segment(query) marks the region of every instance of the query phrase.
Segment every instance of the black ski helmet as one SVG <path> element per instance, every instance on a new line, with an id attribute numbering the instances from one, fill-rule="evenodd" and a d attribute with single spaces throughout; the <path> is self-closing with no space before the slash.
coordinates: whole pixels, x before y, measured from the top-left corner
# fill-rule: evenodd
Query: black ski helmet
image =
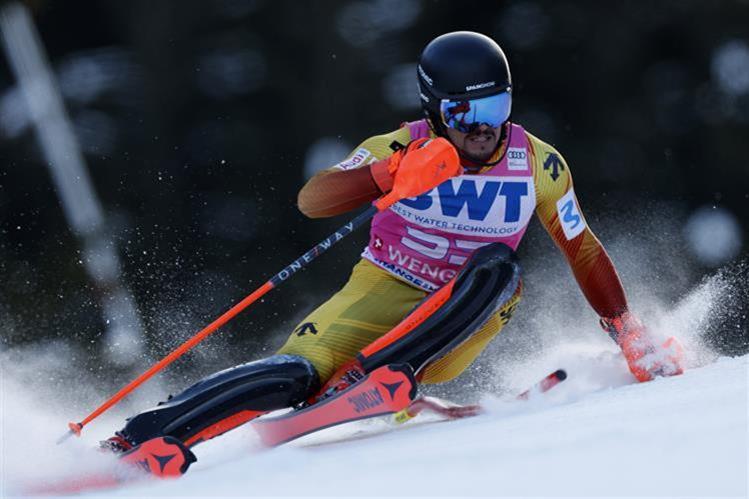
<path id="1" fill-rule="evenodd" d="M 475 99 L 505 92 L 511 92 L 511 77 L 508 63 L 505 54 L 496 42 L 483 34 L 467 31 L 460 31 L 443 34 L 434 39 L 425 47 L 420 56 L 417 67 L 417 74 L 423 111 L 436 135 L 446 136 L 446 131 L 440 115 L 441 100 Z"/>

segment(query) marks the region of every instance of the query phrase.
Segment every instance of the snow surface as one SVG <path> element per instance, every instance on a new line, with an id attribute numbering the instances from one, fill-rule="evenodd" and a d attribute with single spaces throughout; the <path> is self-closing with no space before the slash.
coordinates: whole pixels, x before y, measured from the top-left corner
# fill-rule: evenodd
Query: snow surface
<path id="1" fill-rule="evenodd" d="M 747 496 L 747 356 L 739 359 L 725 359 L 677 378 L 661 379 L 651 383 L 601 390 L 582 397 L 577 390 L 572 366 L 568 383 L 560 385 L 552 398 L 524 404 L 489 401 L 490 414 L 469 420 L 408 427 L 367 438 L 320 445 L 351 434 L 351 428 L 331 429 L 290 446 L 243 457 L 196 468 L 178 482 L 149 484 L 119 491 L 111 495 L 146 496 L 178 495 L 325 496 L 487 496 L 705 496 Z M 361 431 L 378 433 L 386 423 L 361 423 L 350 425 Z"/>
<path id="2" fill-rule="evenodd" d="M 593 497 L 629 496 L 706 497 L 747 497 L 747 417 L 748 357 L 719 359 L 711 365 L 687 371 L 684 375 L 635 385 L 616 354 L 602 353 L 584 359 L 584 355 L 566 355 L 560 365 L 548 365 L 548 372 L 559 366 L 568 369 L 569 379 L 549 393 L 527 402 L 484 399 L 489 413 L 472 419 L 440 423 L 425 417 L 398 427 L 386 419 L 357 422 L 308 436 L 282 448 L 261 450 L 249 426 L 195 448 L 199 460 L 182 479 L 171 481 L 149 480 L 118 489 L 92 492 L 90 497 L 303 496 L 510 496 Z"/>
<path id="3" fill-rule="evenodd" d="M 451 384 L 434 387 L 430 394 L 457 398 L 480 393 L 517 394 L 556 368 L 566 368 L 570 378 L 546 395 L 524 403 L 488 397 L 483 402 L 489 413 L 469 420 L 438 423 L 421 417 L 400 427 L 385 419 L 365 421 L 326 430 L 275 450 L 263 450 L 249 425 L 195 448 L 199 461 L 178 481 L 150 481 L 83 494 L 90 497 L 340 496 L 419 497 L 449 496 L 546 497 L 747 497 L 747 425 L 748 357 L 719 358 L 706 341 L 713 324 L 726 324 L 725 335 L 741 333 L 741 302 L 747 299 L 746 263 L 717 272 L 683 295 L 690 265 L 659 219 L 652 230 L 607 245 L 630 282 L 626 283 L 631 302 L 656 338 L 677 337 L 685 347 L 685 375 L 636 385 L 617 346 L 597 327 L 595 315 L 575 286 L 565 262 L 529 256 L 526 262 L 526 299 L 505 333 L 499 335 L 470 369 Z M 115 458 L 92 451 L 98 441 L 122 426 L 123 420 L 195 381 L 195 375 L 182 378 L 156 377 L 86 427 L 82 437 L 54 446 L 69 420 L 89 413 L 116 390 L 127 376 L 85 363 L 85 349 L 61 340 L 0 350 L 0 497 L 22 496 L 27 486 L 80 472 L 110 467 Z M 656 234 L 664 240 L 643 244 L 643 234 Z M 675 255 L 658 253 L 665 240 Z M 207 367 L 229 367 L 206 358 Z"/>

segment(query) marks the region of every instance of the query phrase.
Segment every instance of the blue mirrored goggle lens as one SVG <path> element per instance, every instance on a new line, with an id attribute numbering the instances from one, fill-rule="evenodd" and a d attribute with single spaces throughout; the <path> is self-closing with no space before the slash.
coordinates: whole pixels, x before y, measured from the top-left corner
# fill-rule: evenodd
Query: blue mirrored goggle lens
<path id="1" fill-rule="evenodd" d="M 503 124 L 509 117 L 511 109 L 511 92 L 505 92 L 478 99 L 457 101 L 451 100 L 441 100 L 440 110 L 443 122 L 447 127 L 452 128 L 464 133 L 468 133 L 482 124 L 492 128 L 496 128 Z"/>

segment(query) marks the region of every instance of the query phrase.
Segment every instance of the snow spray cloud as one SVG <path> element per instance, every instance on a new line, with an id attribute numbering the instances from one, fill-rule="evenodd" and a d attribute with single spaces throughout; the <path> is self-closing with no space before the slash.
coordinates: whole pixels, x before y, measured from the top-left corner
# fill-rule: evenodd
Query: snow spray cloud
<path id="1" fill-rule="evenodd" d="M 109 437 L 113 431 L 120 428 L 136 406 L 142 409 L 153 405 L 164 396 L 165 387 L 152 382 L 92 423 L 83 433 L 82 438 L 70 438 L 62 445 L 55 445 L 56 440 L 66 432 L 68 421 L 82 418 L 109 397 L 122 381 L 121 373 L 108 375 L 106 369 L 90 369 L 85 350 L 75 343 L 63 341 L 53 341 L 0 351 L 0 477 L 0 497 L 20 493 L 30 484 L 42 485 L 44 480 L 55 480 L 76 469 L 84 468 L 94 470 L 111 464 L 93 451 L 99 440 Z"/>
<path id="2" fill-rule="evenodd" d="M 167 279 L 164 274 L 155 273 L 147 278 L 162 282 L 157 297 L 144 308 L 144 318 L 150 331 L 147 354 L 134 358 L 134 365 L 129 370 L 108 364 L 98 353 L 99 349 L 95 339 L 88 345 L 75 340 L 43 340 L 2 350 L 0 342 L 0 477 L 0 496 L 19 492 L 30 482 L 48 478 L 52 481 L 81 466 L 93 470 L 109 464 L 93 451 L 99 440 L 106 439 L 123 426 L 125 418 L 165 400 L 169 393 L 177 393 L 207 374 L 272 353 L 273 345 L 259 344 L 254 335 L 243 335 L 247 340 L 238 347 L 230 343 L 232 331 L 221 331 L 202 343 L 177 364 L 154 377 L 86 427 L 80 439 L 73 438 L 58 446 L 54 443 L 67 429 L 68 421 L 82 419 L 125 384 L 196 332 L 231 304 L 241 291 L 225 274 L 189 273 L 188 280 Z M 7 320 L 0 327 L 1 336 L 13 337 L 14 324 Z M 237 330 L 245 331 L 254 319 L 237 321 Z M 278 339 L 289 334 L 278 326 Z M 66 327 L 63 319 L 59 327 Z"/>
<path id="3" fill-rule="evenodd" d="M 62 447 L 54 445 L 55 440 L 61 436 L 66 428 L 65 414 L 73 415 L 82 411 L 79 402 L 87 402 L 92 398 L 85 383 L 81 382 L 78 391 L 70 386 L 76 380 L 72 373 L 78 366 L 66 360 L 76 358 L 73 348 L 61 341 L 22 349 L 7 350 L 0 353 L 0 474 L 3 478 L 0 488 L 0 495 L 10 494 L 19 491 L 14 488 L 61 471 L 65 462 L 70 467 L 75 461 L 75 448 L 80 442 L 73 441 L 71 446 Z M 86 376 L 78 376 L 81 381 Z"/>
<path id="4" fill-rule="evenodd" d="M 561 387 L 587 391 L 632 382 L 617 347 L 597 325 L 597 318 L 581 294 L 564 259 L 538 224 L 534 224 L 520 250 L 525 288 L 524 297 L 512 321 L 469 371 L 452 383 L 436 388 L 437 393 L 459 400 L 481 393 L 517 393 L 558 367 L 566 368 L 572 377 Z M 0 470 L 4 477 L 23 478 L 36 473 L 62 472 L 91 455 L 90 448 L 122 425 L 124 418 L 163 399 L 169 389 L 158 384 L 165 378 L 150 381 L 85 431 L 83 438 L 59 447 L 50 444 L 64 431 L 68 420 L 83 417 L 118 388 L 125 377 L 99 369 L 93 369 L 85 351 L 78 346 L 61 341 L 0 351 Z M 701 276 L 697 265 L 683 249 L 681 223 L 685 214 L 670 206 L 651 207 L 641 217 L 607 216 L 589 220 L 614 260 L 633 308 L 653 331 L 663 337 L 675 335 L 686 345 L 688 368 L 708 363 L 717 355 L 711 345 L 720 344 L 714 337 L 704 341 L 713 324 L 740 325 L 736 303 L 747 300 L 747 264 L 739 262 L 708 277 Z M 186 330 L 195 330 L 212 311 L 201 310 L 196 314 L 182 289 L 163 289 L 178 305 L 148 311 L 150 329 L 160 331 L 166 347 L 183 339 Z M 215 362 L 227 348 L 221 342 L 215 343 L 202 367 L 210 371 L 228 366 L 229 359 Z M 297 318 L 326 298 L 318 295 L 303 297 Z M 290 332 L 280 325 L 267 338 L 279 343 Z M 253 352 L 241 352 L 245 360 L 272 353 L 268 346 Z M 354 258 L 341 265 L 341 273 L 347 273 Z M 176 388 L 187 385 L 181 380 L 176 380 Z M 192 373 L 189 382 L 195 381 L 200 374 Z M 32 468 L 25 465 L 30 461 L 38 464 Z"/>
<path id="5" fill-rule="evenodd" d="M 585 391 L 619 385 L 633 381 L 618 348 L 598 325 L 598 318 L 581 293 L 566 262 L 543 229 L 534 222 L 521 246 L 519 253 L 523 270 L 524 296 L 508 326 L 496 337 L 474 365 L 454 382 L 429 390 L 435 394 L 466 400 L 466 391 L 472 393 L 474 400 L 477 392 L 500 395 L 520 392 L 556 368 L 567 368 L 571 379 L 564 385 L 574 386 L 575 378 L 584 380 L 577 387 Z M 650 203 L 637 215 L 617 213 L 591 218 L 588 222 L 604 244 L 622 279 L 631 307 L 657 339 L 675 336 L 684 344 L 687 368 L 705 365 L 727 350 L 719 345 L 726 332 L 722 330 L 715 334 L 713 324 L 727 324 L 745 336 L 746 316 L 740 305 L 748 301 L 749 287 L 745 262 L 737 262 L 708 276 L 702 276 L 699 264 L 686 249 L 682 227 L 687 214 L 677 206 Z"/>

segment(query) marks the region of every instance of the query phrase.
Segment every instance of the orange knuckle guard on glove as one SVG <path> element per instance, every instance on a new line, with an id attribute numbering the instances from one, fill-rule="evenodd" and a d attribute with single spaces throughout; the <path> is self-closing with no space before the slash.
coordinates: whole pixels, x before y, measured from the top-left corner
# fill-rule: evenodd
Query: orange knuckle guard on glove
<path id="1" fill-rule="evenodd" d="M 406 148 L 396 152 L 389 159 L 387 166 L 389 174 L 393 177 L 393 189 L 375 203 L 378 209 L 382 211 L 401 199 L 417 196 L 432 189 L 452 177 L 459 175 L 463 172 L 457 151 L 449 141 L 441 137 L 434 139 L 422 138 L 411 142 Z"/>

